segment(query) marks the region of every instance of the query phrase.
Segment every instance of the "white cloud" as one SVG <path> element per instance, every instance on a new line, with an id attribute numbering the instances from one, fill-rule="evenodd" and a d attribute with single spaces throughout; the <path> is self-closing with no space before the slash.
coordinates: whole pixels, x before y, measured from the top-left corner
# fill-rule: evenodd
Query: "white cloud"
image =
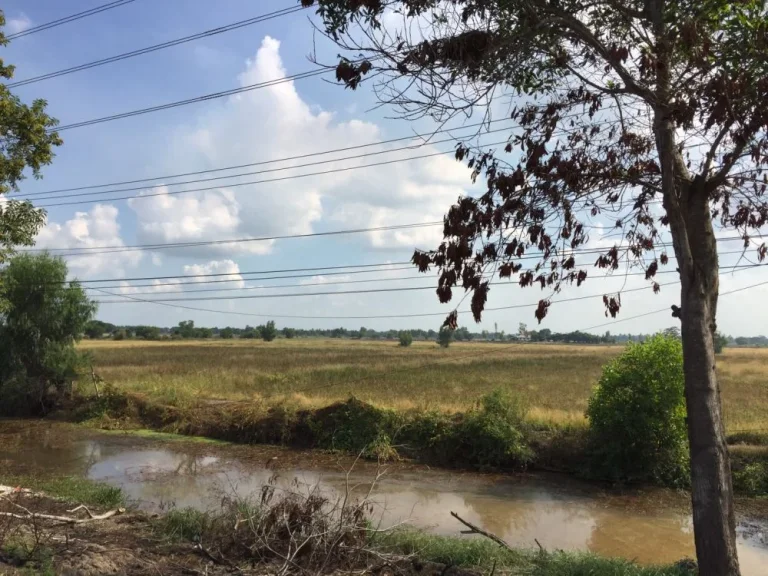
<path id="1" fill-rule="evenodd" d="M 5 31 L 7 35 L 15 34 L 26 30 L 32 26 L 32 21 L 22 12 L 18 17 L 12 18 L 6 20 L 6 26 Z"/>
<path id="2" fill-rule="evenodd" d="M 441 220 L 449 205 L 470 186 L 469 171 L 447 156 L 290 180 L 215 189 L 179 195 L 168 195 L 177 188 L 165 185 L 144 193 L 160 195 L 128 202 L 138 217 L 138 233 L 140 242 L 165 242 L 256 237 L 312 233 L 320 222 L 331 228 L 352 227 L 356 228 Z M 283 158 L 330 149 L 352 147 L 383 138 L 377 125 L 363 120 L 337 121 L 332 113 L 318 109 L 301 98 L 292 81 L 234 96 L 198 117 L 193 124 L 179 128 L 169 144 L 166 161 L 171 171 L 194 170 Z M 333 161 L 362 151 L 354 151 L 292 162 L 241 169 L 236 173 L 262 170 L 321 160 L 332 160 L 325 165 L 244 176 L 227 184 L 279 178 L 431 153 L 437 150 L 431 146 L 379 156 L 343 161 Z M 239 83 L 249 85 L 286 76 L 279 52 L 280 42 L 266 36 L 254 59 L 247 61 Z M 440 240 L 439 228 L 368 234 L 368 245 L 375 248 L 433 246 Z M 267 254 L 274 248 L 274 241 L 231 244 L 197 249 L 197 254 L 218 255 L 238 253 Z M 368 147 L 361 152 L 378 150 Z"/>
<path id="3" fill-rule="evenodd" d="M 36 242 L 37 248 L 65 248 L 78 249 L 103 246 L 114 246 L 119 247 L 125 245 L 120 235 L 120 226 L 118 222 L 118 209 L 111 205 L 96 204 L 89 212 L 76 212 L 73 218 L 62 224 L 48 221 L 38 235 Z M 142 253 L 138 251 L 126 251 L 97 254 L 73 256 L 67 258 L 70 271 L 73 275 L 86 278 L 98 275 L 110 277 L 124 276 L 126 269 L 136 267 L 142 259 Z"/>
<path id="4" fill-rule="evenodd" d="M 245 286 L 245 282 L 240 272 L 239 265 L 231 259 L 216 261 L 211 261 L 206 264 L 185 265 L 183 270 L 185 275 L 190 278 L 193 282 L 197 282 L 209 280 L 211 275 L 221 275 L 216 278 L 227 282 L 217 283 L 219 287 L 223 286 L 241 288 Z"/>

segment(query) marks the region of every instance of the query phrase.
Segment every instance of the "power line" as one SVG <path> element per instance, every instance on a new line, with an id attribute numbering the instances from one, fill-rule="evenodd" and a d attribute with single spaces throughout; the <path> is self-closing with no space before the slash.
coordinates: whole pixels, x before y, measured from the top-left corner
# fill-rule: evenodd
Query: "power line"
<path id="1" fill-rule="evenodd" d="M 382 264 L 383 269 L 359 270 L 336 272 L 327 272 L 282 276 L 247 278 L 234 278 L 230 280 L 196 280 L 194 275 L 178 276 L 179 280 L 175 282 L 159 282 L 139 284 L 121 284 L 105 286 L 98 286 L 98 288 L 140 288 L 181 287 L 191 285 L 228 283 L 248 280 L 258 281 L 305 278 L 319 276 L 326 276 L 345 275 L 378 272 L 385 272 L 413 270 L 414 266 L 409 261 L 400 263 Z M 305 286 L 309 284 L 299 285 L 278 285 L 253 287 L 218 289 L 184 290 L 183 293 L 196 292 L 212 292 L 225 291 L 298 286 Z M 356 282 L 387 281 L 392 279 L 373 279 L 371 280 L 362 280 Z M 406 266 L 393 268 L 388 266 L 394 266 L 400 264 L 410 264 Z M 329 285 L 333 284 L 354 283 L 350 282 L 322 283 Z M 230 274 L 234 275 L 246 275 L 251 273 L 243 272 Z M 728 266 L 722 266 L 720 270 L 727 270 L 733 268 Z M 431 278 L 423 275 L 409 278 Z M 743 268 L 749 268 L 759 265 L 744 265 Z M 671 273 L 674 271 L 660 271 L 659 274 Z M 619 278 L 619 276 L 606 276 L 606 278 Z M 631 275 L 640 275 L 645 274 L 638 272 Z M 729 252 L 729 254 L 739 254 L 740 252 Z M 602 275 L 591 279 L 604 278 Z M 540 258 L 536 256 L 529 259 Z M 154 293 L 148 291 L 144 293 Z"/>
<path id="2" fill-rule="evenodd" d="M 270 298 L 281 298 L 330 295 L 342 295 L 385 292 L 394 292 L 418 290 L 430 290 L 436 288 L 433 286 L 425 287 L 408 287 L 379 289 L 305 293 L 284 293 L 280 294 L 221 296 L 168 298 L 156 298 L 146 301 L 151 302 L 184 302 L 214 300 L 244 300 Z M 644 276 L 646 272 L 641 271 L 637 272 L 621 274 L 620 276 L 604 276 L 596 277 L 602 280 L 615 279 L 620 280 L 625 277 L 634 276 Z M 732 270 L 754 268 L 762 266 L 762 264 L 752 265 L 731 266 L 726 268 Z M 515 285 L 510 281 L 489 282 L 490 286 L 498 286 Z M 670 274 L 677 274 L 676 270 L 665 270 L 657 273 L 657 275 Z M 633 289 L 620 292 L 634 291 Z M 642 289 L 650 288 L 647 286 Z"/>
<path id="3" fill-rule="evenodd" d="M 38 205 L 39 208 L 47 208 L 61 206 L 90 204 L 102 202 L 110 202 L 135 199 L 143 199 L 161 196 L 167 196 L 214 190 L 222 188 L 232 188 L 258 184 L 270 183 L 304 178 L 338 173 L 379 166 L 388 165 L 446 155 L 454 152 L 452 151 L 439 152 L 399 159 L 384 161 L 357 166 L 348 167 L 275 178 L 228 184 L 224 186 L 214 186 L 184 190 L 169 191 L 161 193 L 154 193 L 106 198 L 91 200 L 85 200 Z"/>
<path id="4" fill-rule="evenodd" d="M 317 267 L 284 269 L 241 272 L 217 273 L 198 274 L 182 276 L 175 275 L 167 276 L 157 276 L 109 279 L 95 279 L 79 280 L 79 284 L 93 283 L 127 281 L 144 281 L 194 277 L 195 278 L 226 277 L 245 275 L 256 275 L 301 272 L 315 272 L 331 270 L 355 269 L 402 265 L 411 264 L 410 262 L 394 262 L 392 263 L 368 264 L 344 265 Z M 49 284 L 61 284 L 58 282 L 48 283 Z M 280 278 L 288 278 L 288 276 L 283 276 Z M 325 272 L 323 273 L 328 275 L 331 273 Z"/>
<path id="5" fill-rule="evenodd" d="M 243 238 L 231 240 L 221 240 L 155 245 L 113 246 L 103 251 L 81 251 L 62 254 L 66 256 L 95 255 L 155 249 L 159 247 L 172 247 L 176 248 L 183 247 L 194 247 L 214 245 L 222 245 L 304 238 L 344 235 L 363 233 L 414 229 L 444 225 L 440 220 L 431 222 L 395 225 L 365 228 L 337 230 L 301 234 L 266 236 L 251 238 Z M 55 248 L 47 249 L 42 248 L 21 250 L 19 252 L 56 252 L 70 250 L 66 248 Z"/>
<path id="6" fill-rule="evenodd" d="M 456 141 L 455 136 L 444 139 L 415 145 L 375 151 L 349 156 L 280 167 L 227 175 L 176 182 L 157 184 L 150 188 L 177 186 L 235 178 L 296 169 L 328 164 L 409 150 L 414 150 L 425 146 L 441 144 Z M 90 192 L 82 192 L 71 194 L 56 194 L 45 196 L 34 195 L 36 201 L 66 198 L 87 197 L 109 194 L 146 190 L 147 186 L 132 187 Z M 483 135 L 496 133 L 509 130 L 509 128 L 501 128 L 487 131 Z M 478 144 L 479 147 L 486 146 L 493 146 L 499 144 Z M 215 188 L 231 186 L 224 184 Z M 447 154 L 454 151 L 450 150 L 442 153 Z M 32 198 L 32 193 L 24 198 Z"/>
<path id="7" fill-rule="evenodd" d="M 294 13 L 303 10 L 303 6 L 298 5 L 264 14 L 180 38 L 106 58 L 21 80 L 5 85 L 9 88 L 18 87 L 74 73 L 138 56 L 204 38 L 220 34 Z"/>
<path id="8" fill-rule="evenodd" d="M 130 180 L 57 189 L 26 194 L 27 198 L 63 192 L 77 191 L 114 186 L 119 186 L 185 177 L 231 170 L 302 159 L 336 153 L 411 140 L 428 138 L 436 134 L 456 131 L 471 128 L 478 128 L 488 124 L 508 121 L 507 117 L 501 119 L 465 125 L 454 128 L 445 128 L 426 133 L 418 134 L 363 144 L 315 152 L 269 160 L 264 160 L 243 164 L 204 170 Z"/>
<path id="9" fill-rule="evenodd" d="M 184 276 L 189 280 L 187 281 L 141 284 L 121 284 L 106 286 L 101 286 L 93 287 L 85 286 L 86 289 L 98 289 L 132 288 L 149 287 L 153 288 L 166 287 L 182 287 L 190 285 L 201 285 L 227 283 L 245 281 L 260 282 L 274 280 L 292 279 L 311 278 L 317 276 L 341 276 L 376 273 L 381 272 L 406 271 L 406 270 L 413 271 L 414 267 L 412 264 L 409 266 L 376 269 L 336 271 L 276 276 L 263 276 L 252 278 L 240 278 L 209 280 L 194 280 L 195 276 Z M 285 287 L 301 287 L 302 285 L 293 284 Z M 260 288 L 273 288 L 278 286 L 265 286 Z M 235 290 L 242 290 L 245 288 L 238 288 Z M 219 291 L 217 288 L 210 291 Z M 248 274 L 248 272 L 244 272 L 241 274 Z M 423 276 L 425 279 L 429 276 Z"/>
<path id="10" fill-rule="evenodd" d="M 308 71 L 284 77 L 227 90 L 208 94 L 183 100 L 111 115 L 56 127 L 49 130 L 51 132 L 57 132 L 89 126 L 169 109 L 243 93 L 301 79 L 312 77 L 327 73 L 327 69 L 320 68 Z"/>
<path id="11" fill-rule="evenodd" d="M 129 180 L 56 189 L 26 194 L 25 197 L 33 197 L 66 192 L 150 182 L 160 180 L 165 180 L 238 169 L 302 159 L 341 152 L 345 152 L 375 146 L 417 139 L 428 139 L 438 133 L 449 133 L 470 128 L 478 128 L 500 122 L 508 122 L 509 118 L 500 118 L 500 119 L 484 121 L 455 127 L 443 128 L 424 133 L 378 141 L 357 145 L 308 153 L 268 160 L 256 161 L 249 163 L 196 171 Z M 581 117 L 582 114 L 563 115 L 562 119 Z M 607 106 L 605 110 L 611 110 L 616 106 Z"/>
<path id="12" fill-rule="evenodd" d="M 140 298 L 125 294 L 118 294 L 109 292 L 101 288 L 92 289 L 114 297 L 124 298 L 141 303 L 148 303 L 183 309 L 213 313 L 231 314 L 239 316 L 250 316 L 276 318 L 309 319 L 377 319 L 407 318 L 441 316 L 446 316 L 448 312 L 385 315 L 351 316 L 313 316 L 293 315 L 257 314 L 242 312 L 215 310 L 172 304 L 173 300 L 151 300 Z M 484 310 L 490 312 L 533 307 L 538 304 L 538 300 L 534 303 L 522 304 L 491 308 Z M 551 304 L 564 303 L 602 297 L 601 293 L 551 301 Z M 648 286 L 624 290 L 624 292 L 633 292 L 650 289 Z M 95 301 L 100 304 L 131 303 L 122 301 Z M 513 284 L 505 282 L 491 283 L 497 285 L 507 285 L 512 286 Z M 458 314 L 468 314 L 472 311 L 457 311 Z M 678 281 L 664 285 L 667 286 L 678 284 Z M 331 292 L 327 294 L 340 294 L 345 292 Z M 408 288 L 413 291 L 425 288 Z M 434 287 L 425 287 L 429 290 Z"/>
<path id="13" fill-rule="evenodd" d="M 135 0 L 115 0 L 115 1 L 81 12 L 55 20 L 33 27 L 27 29 L 17 33 L 6 36 L 7 40 L 11 40 L 39 32 L 81 19 L 102 12 L 133 2 Z"/>
<path id="14" fill-rule="evenodd" d="M 196 284 L 194 282 L 145 285 L 146 287 L 169 286 L 183 288 L 180 290 L 174 290 L 169 292 L 186 294 L 190 293 L 242 291 L 262 290 L 280 288 L 302 288 L 316 286 L 329 286 L 381 282 L 390 282 L 410 280 L 433 280 L 431 276 L 420 275 L 390 278 L 377 278 L 324 282 L 317 282 L 301 284 L 284 284 L 220 288 L 185 289 L 184 286 Z M 141 286 L 129 286 L 95 287 L 85 286 L 85 290 L 97 290 L 105 288 L 136 288 Z M 394 271 L 413 270 L 413 266 L 405 268 L 394 268 L 385 271 Z M 130 294 L 157 294 L 157 291 L 138 291 Z M 246 279 L 233 279 L 225 282 L 240 282 Z M 314 274 L 301 276 L 306 277 L 325 276 Z M 341 272 L 334 274 L 344 276 L 350 273 Z M 254 280 L 262 281 L 268 278 L 258 278 Z M 357 271 L 360 272 L 379 272 L 375 271 Z M 291 277 L 278 277 L 282 279 Z"/>

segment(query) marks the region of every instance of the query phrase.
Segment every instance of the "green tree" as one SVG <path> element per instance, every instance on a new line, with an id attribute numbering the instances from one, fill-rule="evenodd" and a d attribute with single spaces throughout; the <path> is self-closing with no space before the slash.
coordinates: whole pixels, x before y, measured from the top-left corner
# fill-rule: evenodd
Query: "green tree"
<path id="1" fill-rule="evenodd" d="M 453 339 L 453 334 L 454 330 L 447 326 L 442 326 L 437 335 L 437 341 L 441 348 L 445 348 L 449 347 Z"/>
<path id="2" fill-rule="evenodd" d="M 145 340 L 159 340 L 161 336 L 160 329 L 154 326 L 137 326 L 134 331 L 137 338 Z"/>
<path id="3" fill-rule="evenodd" d="M 401 331 L 398 333 L 399 345 L 403 347 L 408 347 L 412 345 L 413 339 L 411 332 L 407 331 Z"/>
<path id="4" fill-rule="evenodd" d="M 432 251 L 414 253 L 413 262 L 423 271 L 437 269 L 439 301 L 450 302 L 457 287 L 470 291 L 474 320 L 481 321 L 491 284 L 485 273 L 490 267 L 524 287 L 539 286 L 555 293 L 570 284 L 582 285 L 596 275 L 572 255 L 591 239 L 596 219 L 619 235 L 589 261 L 608 273 L 625 266 L 641 267 L 650 286 L 659 291 L 656 274 L 674 258 L 680 281 L 680 303 L 673 309 L 681 322 L 691 464 L 694 537 L 701 576 L 739 575 L 730 464 L 717 376 L 714 340 L 719 289 L 719 267 L 714 223 L 752 242 L 760 261 L 768 254 L 768 246 L 758 239 L 768 220 L 768 197 L 762 187 L 768 159 L 768 52 L 766 41 L 768 10 L 764 1 L 689 0 L 301 0 L 305 6 L 315 5 L 328 37 L 341 48 L 335 77 L 348 88 L 373 85 L 382 103 L 395 106 L 404 119 L 431 117 L 442 125 L 470 113 L 496 115 L 506 96 L 513 126 L 503 148 L 478 147 L 473 139 L 457 144 L 456 155 L 486 187 L 481 194 L 461 197 L 444 217 L 444 241 Z M 615 318 L 621 308 L 621 293 L 604 297 L 606 312 Z M 382 24 L 383 15 L 397 12 L 404 21 L 396 30 Z M 540 322 L 549 312 L 551 300 L 544 296 L 533 313 Z M 458 317 L 453 312 L 446 323 L 455 328 Z"/>
<path id="5" fill-rule="evenodd" d="M 589 419 L 590 450 L 593 470 L 603 476 L 616 480 L 652 480 L 674 486 L 688 485 L 689 463 L 687 444 L 682 345 L 680 340 L 672 336 L 656 335 L 641 344 L 629 344 L 626 350 L 604 368 L 601 378 L 590 399 L 586 413 Z"/>
<path id="6" fill-rule="evenodd" d="M 254 328 L 250 326 L 246 326 L 241 338 L 248 339 L 256 339 L 261 338 L 261 334 L 258 328 Z"/>
<path id="7" fill-rule="evenodd" d="M 296 330 L 292 328 L 287 328 L 287 327 L 283 329 L 283 334 L 286 339 L 291 339 L 295 338 L 296 334 Z"/>
<path id="8" fill-rule="evenodd" d="M 58 394 L 66 390 L 74 380 L 82 358 L 75 348 L 75 344 L 83 335 L 87 324 L 95 314 L 96 306 L 77 282 L 67 282 L 67 266 L 63 260 L 46 254 L 32 255 L 14 256 L 0 274 L 0 302 L 4 303 L 5 312 L 0 317 L 0 391 L 0 405 L 5 413 L 13 411 L 39 413 L 46 413 L 55 402 Z"/>
<path id="9" fill-rule="evenodd" d="M 51 163 L 54 156 L 53 149 L 62 143 L 58 134 L 51 130 L 59 123 L 45 113 L 47 103 L 41 99 L 34 100 L 31 105 L 26 105 L 4 85 L 0 84 L 0 155 L 0 265 L 13 253 L 15 245 L 32 245 L 36 234 L 45 221 L 45 212 L 34 208 L 30 202 L 5 201 L 2 195 L 18 190 L 18 185 L 25 177 L 25 171 L 35 178 L 40 178 L 43 167 Z M 0 59 L 0 77 L 9 80 L 13 77 L 14 67 Z M 4 46 L 9 43 L 4 34 L 0 31 L 0 45 Z M 0 27 L 5 26 L 5 16 L 0 10 Z"/>
<path id="10" fill-rule="evenodd" d="M 714 353 L 718 354 L 722 353 L 724 349 L 728 344 L 728 338 L 721 333 L 716 331 L 714 339 Z"/>
<path id="11" fill-rule="evenodd" d="M 178 334 L 181 338 L 188 339 L 194 338 L 196 335 L 194 320 L 180 321 L 178 327 L 174 329 L 174 334 Z"/>
<path id="12" fill-rule="evenodd" d="M 260 333 L 263 340 L 267 342 L 273 341 L 277 336 L 278 331 L 275 326 L 275 321 L 269 321 L 264 325 L 260 326 L 258 329 Z"/>
<path id="13" fill-rule="evenodd" d="M 220 338 L 225 339 L 233 339 L 234 335 L 234 331 L 231 327 L 227 327 L 219 331 L 219 334 Z"/>

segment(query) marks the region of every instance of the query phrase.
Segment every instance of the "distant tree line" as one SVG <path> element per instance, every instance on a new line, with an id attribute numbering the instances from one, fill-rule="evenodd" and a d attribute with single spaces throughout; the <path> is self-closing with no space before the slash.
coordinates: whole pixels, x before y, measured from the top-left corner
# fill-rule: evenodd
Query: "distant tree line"
<path id="1" fill-rule="evenodd" d="M 174 327 L 160 327 L 143 325 L 121 326 L 98 320 L 91 320 L 86 327 L 85 334 L 88 338 L 123 340 L 129 339 L 152 340 L 191 339 L 259 339 L 271 341 L 277 338 L 327 338 L 401 341 L 403 334 L 408 334 L 411 341 L 426 341 L 441 342 L 440 331 L 432 329 L 392 329 L 379 331 L 369 328 L 349 329 L 341 327 L 328 329 L 277 328 L 273 320 L 259 326 L 233 327 L 197 327 L 192 320 L 183 321 Z M 629 342 L 644 342 L 654 334 L 612 334 L 608 332 L 598 335 L 581 331 L 555 332 L 549 329 L 529 330 L 521 323 L 517 333 L 507 333 L 503 330 L 492 332 L 486 330 L 471 333 L 467 327 L 461 327 L 451 332 L 449 341 L 462 342 L 476 341 L 499 342 L 543 342 L 589 344 L 623 344 Z M 768 336 L 749 337 L 719 336 L 721 346 L 768 346 Z M 679 338 L 679 327 L 671 327 L 662 332 Z M 445 342 L 447 338 L 444 334 L 441 340 Z"/>

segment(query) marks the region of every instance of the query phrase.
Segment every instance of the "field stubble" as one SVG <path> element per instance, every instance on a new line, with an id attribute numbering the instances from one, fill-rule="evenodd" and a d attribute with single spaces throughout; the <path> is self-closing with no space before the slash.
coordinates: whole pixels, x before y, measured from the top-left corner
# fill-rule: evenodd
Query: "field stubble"
<path id="1" fill-rule="evenodd" d="M 519 396 L 529 406 L 529 418 L 537 423 L 582 426 L 589 393 L 599 378 L 603 366 L 624 348 L 620 346 L 594 346 L 537 344 L 455 343 L 445 350 L 430 342 L 415 342 L 410 348 L 399 347 L 396 342 L 319 339 L 280 340 L 268 343 L 260 341 L 183 341 L 179 342 L 109 341 L 84 341 L 80 348 L 91 353 L 97 374 L 118 389 L 143 394 L 156 401 L 177 406 L 190 406 L 202 400 L 240 400 L 318 408 L 352 396 L 379 407 L 454 412 L 466 410 L 482 395 L 499 388 Z M 768 350 L 730 348 L 717 359 L 728 432 L 768 430 Z"/>

